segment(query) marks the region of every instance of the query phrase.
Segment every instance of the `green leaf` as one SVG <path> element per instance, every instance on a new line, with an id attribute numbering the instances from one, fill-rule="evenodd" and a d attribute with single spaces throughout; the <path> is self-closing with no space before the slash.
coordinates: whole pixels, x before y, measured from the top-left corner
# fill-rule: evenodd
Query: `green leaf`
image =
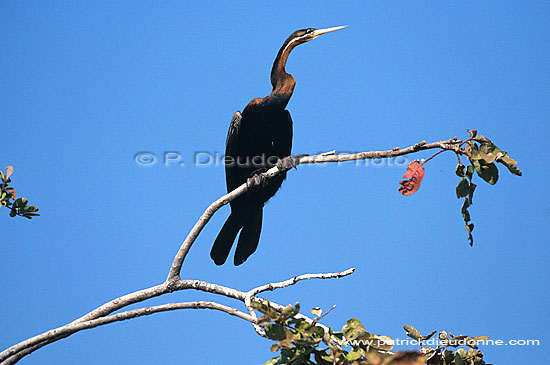
<path id="1" fill-rule="evenodd" d="M 288 337 L 289 337 L 287 332 L 287 339 L 278 342 L 278 343 L 282 350 L 283 349 L 289 349 L 293 348 L 294 344 L 291 344 L 289 341 Z"/>
<path id="2" fill-rule="evenodd" d="M 23 216 L 30 219 L 35 216 L 40 216 L 40 214 L 36 213 L 24 213 Z"/>
<path id="3" fill-rule="evenodd" d="M 469 205 L 472 205 L 473 203 L 473 195 L 475 190 L 477 186 L 476 184 L 472 183 L 470 183 L 470 192 L 468 197 L 469 203 Z"/>
<path id="4" fill-rule="evenodd" d="M 297 345 L 306 346 L 312 346 L 316 347 L 320 342 L 322 338 L 322 336 L 318 336 L 315 334 L 307 332 L 299 332 L 301 333 L 294 334 L 292 340 L 293 343 Z"/>
<path id="5" fill-rule="evenodd" d="M 258 318 L 258 324 L 260 325 L 268 323 L 272 321 L 273 320 L 269 317 L 270 316 L 264 315 Z"/>
<path id="6" fill-rule="evenodd" d="M 455 170 L 455 174 L 460 177 L 465 177 L 465 166 L 459 163 L 459 165 L 458 163 Z"/>
<path id="7" fill-rule="evenodd" d="M 461 209 L 462 216 L 466 224 L 467 223 L 471 220 L 470 214 L 468 210 L 469 205 L 469 201 L 466 199 L 465 199 Z"/>
<path id="8" fill-rule="evenodd" d="M 471 180 L 473 176 L 474 168 L 472 165 L 468 165 L 466 169 L 466 176 Z"/>
<path id="9" fill-rule="evenodd" d="M 456 352 L 455 351 L 455 355 L 454 364 L 457 365 L 467 365 L 467 364 L 460 355 Z"/>
<path id="10" fill-rule="evenodd" d="M 474 140 L 481 143 L 486 142 L 490 142 L 490 140 L 489 140 L 482 135 L 478 135 L 474 135 Z M 477 130 L 476 133 L 477 134 Z"/>
<path id="11" fill-rule="evenodd" d="M 283 364 L 290 364 L 290 363 L 298 365 L 301 364 L 307 364 L 306 360 L 309 357 L 310 349 L 302 347 L 294 347 L 296 348 L 284 349 L 281 350 L 281 360 Z"/>
<path id="12" fill-rule="evenodd" d="M 419 331 L 414 327 L 409 325 L 405 325 L 403 328 L 405 329 L 407 336 L 408 336 L 418 341 L 420 341 L 421 337 L 422 337 Z"/>
<path id="13" fill-rule="evenodd" d="M 521 172 L 517 166 L 517 161 L 509 157 L 508 153 L 499 149 L 493 142 L 486 138 L 482 136 L 478 136 L 474 139 L 480 143 L 479 149 L 474 144 L 472 147 L 470 159 L 475 160 L 484 160 L 488 165 L 496 160 L 496 161 L 506 166 L 511 173 L 518 176 L 522 176 Z"/>
<path id="14" fill-rule="evenodd" d="M 443 359 L 444 357 L 445 364 L 451 364 L 454 359 L 454 355 L 453 351 L 447 350 L 445 350 L 443 354 Z"/>
<path id="15" fill-rule="evenodd" d="M 325 333 L 325 331 L 322 327 L 318 326 L 314 326 L 309 329 L 309 331 L 310 333 L 321 338 L 324 337 Z"/>
<path id="16" fill-rule="evenodd" d="M 475 144 L 471 144 L 471 147 L 469 159 L 470 161 L 475 160 L 479 160 L 482 158 L 479 153 L 479 147 Z"/>
<path id="17" fill-rule="evenodd" d="M 282 322 L 283 322 L 292 317 L 292 312 L 294 311 L 294 307 L 290 304 L 289 304 L 282 310 L 281 314 L 278 319 L 279 320 Z"/>
<path id="18" fill-rule="evenodd" d="M 314 353 L 314 358 L 318 365 L 331 365 L 334 363 L 333 362 L 330 356 L 324 351 L 318 351 L 317 349 Z"/>
<path id="19" fill-rule="evenodd" d="M 471 161 L 477 173 L 481 178 L 487 182 L 492 185 L 496 184 L 498 180 L 498 170 L 495 164 L 491 163 L 487 164 L 482 159 L 475 160 L 471 160 Z"/>
<path id="20" fill-rule="evenodd" d="M 281 341 L 285 339 L 286 339 L 287 335 L 285 329 L 282 325 L 277 323 L 272 323 L 274 324 L 270 324 L 266 325 L 265 330 L 266 336 L 270 339 L 277 341 Z"/>
<path id="21" fill-rule="evenodd" d="M 289 364 L 290 362 L 291 361 L 296 358 L 297 354 L 297 349 L 295 348 L 290 348 L 286 349 L 282 349 L 281 352 L 281 363 L 284 364 Z"/>
<path id="22" fill-rule="evenodd" d="M 276 357 L 270 360 L 263 364 L 264 365 L 272 365 L 281 364 L 280 359 L 281 361 L 281 356 L 277 356 L 279 357 Z"/>
<path id="23" fill-rule="evenodd" d="M 355 318 L 351 318 L 351 319 L 347 321 L 346 325 L 343 327 L 342 331 L 347 341 L 348 340 L 354 340 L 362 337 L 366 337 L 370 335 L 365 329 L 359 320 Z"/>
<path id="24" fill-rule="evenodd" d="M 486 163 L 490 163 L 494 161 L 498 156 L 502 155 L 502 151 L 497 147 L 489 140 L 480 143 L 480 146 L 479 150 L 480 156 Z"/>
<path id="25" fill-rule="evenodd" d="M 463 348 L 461 348 L 455 351 L 455 362 L 456 360 L 456 359 L 457 354 L 460 358 L 465 359 L 467 356 L 467 351 Z M 456 338 L 458 339 L 460 337 L 460 340 L 463 339 L 461 338 L 466 336 L 458 336 Z"/>
<path id="26" fill-rule="evenodd" d="M 389 351 L 393 348 L 394 344 L 394 340 L 391 337 L 387 336 L 372 335 L 368 338 L 368 342 L 371 348 L 372 348 L 383 351 Z"/>
<path id="27" fill-rule="evenodd" d="M 14 205 L 15 207 L 19 209 L 24 207 L 28 202 L 29 201 L 25 198 L 19 198 L 15 200 Z"/>
<path id="28" fill-rule="evenodd" d="M 349 352 L 346 356 L 346 358 L 348 361 L 352 361 L 357 360 L 362 356 L 358 348 L 357 350 L 353 350 Z"/>
<path id="29" fill-rule="evenodd" d="M 488 336 L 479 336 L 475 337 L 467 337 L 466 341 L 466 345 L 472 348 L 470 349 L 477 349 L 477 342 L 486 340 L 490 337 Z"/>
<path id="30" fill-rule="evenodd" d="M 508 153 L 503 151 L 501 156 L 497 159 L 497 161 L 507 167 L 509 171 L 513 174 L 518 176 L 522 176 L 521 172 L 517 166 L 517 161 L 509 157 Z"/>
<path id="31" fill-rule="evenodd" d="M 456 192 L 457 198 L 462 198 L 468 196 L 470 192 L 470 185 L 467 179 L 463 177 L 461 181 L 459 183 L 456 188 Z"/>
<path id="32" fill-rule="evenodd" d="M 36 206 L 26 206 L 21 209 L 23 213 L 24 212 L 35 212 L 39 210 Z"/>
<path id="33" fill-rule="evenodd" d="M 474 229 L 474 224 L 472 223 L 468 224 L 465 225 L 465 226 L 468 232 L 469 237 L 468 237 L 470 245 L 471 246 L 473 246 L 473 237 L 472 232 Z"/>
<path id="34" fill-rule="evenodd" d="M 279 317 L 279 313 L 275 308 L 271 307 L 269 301 L 267 300 L 262 300 L 261 302 L 255 301 L 254 300 L 251 304 L 252 308 L 253 308 L 264 314 L 267 320 L 265 321 L 267 322 L 275 320 Z"/>
<path id="35" fill-rule="evenodd" d="M 497 156 L 496 154 L 492 153 L 485 153 L 481 151 L 479 153 L 480 158 L 481 157 L 480 161 L 484 161 L 487 164 L 493 163 L 496 160 Z"/>
<path id="36" fill-rule="evenodd" d="M 290 304 L 284 308 L 279 317 L 277 320 L 279 322 L 284 322 L 288 319 L 292 317 L 299 312 Z"/>

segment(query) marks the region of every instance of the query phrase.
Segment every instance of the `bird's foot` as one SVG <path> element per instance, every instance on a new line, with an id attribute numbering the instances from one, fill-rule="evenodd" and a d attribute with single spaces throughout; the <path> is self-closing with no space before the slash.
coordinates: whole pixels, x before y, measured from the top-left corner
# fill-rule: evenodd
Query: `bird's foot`
<path id="1" fill-rule="evenodd" d="M 268 182 L 268 178 L 267 178 L 259 172 L 248 178 L 246 183 L 248 191 L 253 191 L 266 186 Z"/>
<path id="2" fill-rule="evenodd" d="M 297 167 L 299 160 L 303 157 L 310 156 L 307 154 L 301 154 L 303 155 L 293 156 L 289 156 L 278 160 L 278 161 L 276 165 L 280 170 L 282 170 L 286 171 Z"/>

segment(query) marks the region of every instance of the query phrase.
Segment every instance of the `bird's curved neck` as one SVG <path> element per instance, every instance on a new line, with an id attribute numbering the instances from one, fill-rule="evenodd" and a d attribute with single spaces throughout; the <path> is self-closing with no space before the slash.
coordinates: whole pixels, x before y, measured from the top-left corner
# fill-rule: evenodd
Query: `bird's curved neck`
<path id="1" fill-rule="evenodd" d="M 285 68 L 288 57 L 291 51 L 299 44 L 297 38 L 288 38 L 279 51 L 273 65 L 271 73 L 271 82 L 273 89 L 272 94 L 283 95 L 288 95 L 289 100 L 291 96 L 295 85 L 294 77 L 286 72 Z"/>

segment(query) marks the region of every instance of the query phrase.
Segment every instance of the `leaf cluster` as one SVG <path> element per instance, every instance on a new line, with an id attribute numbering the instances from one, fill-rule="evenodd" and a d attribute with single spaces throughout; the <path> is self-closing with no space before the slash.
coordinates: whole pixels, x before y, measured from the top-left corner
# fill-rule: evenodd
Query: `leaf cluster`
<path id="1" fill-rule="evenodd" d="M 423 344 L 438 332 L 433 330 L 429 335 L 422 336 L 418 330 L 414 327 L 406 324 L 404 328 L 408 336 L 419 342 L 420 352 L 426 356 L 426 360 L 425 364 L 432 365 L 487 365 L 483 359 L 483 353 L 479 350 L 477 345 L 479 341 L 484 341 L 488 339 L 488 336 L 481 336 L 473 337 L 465 335 L 454 336 L 452 333 L 443 331 L 438 333 L 439 345 L 434 348 L 428 347 Z M 458 348 L 454 351 L 446 349 L 449 347 Z M 467 351 L 464 347 L 469 347 Z"/>
<path id="2" fill-rule="evenodd" d="M 335 331 L 329 327 L 320 326 L 316 320 L 309 321 L 299 316 L 300 304 L 289 305 L 280 311 L 270 306 L 269 302 L 265 300 L 253 304 L 254 308 L 263 313 L 258 322 L 265 330 L 266 336 L 275 342 L 271 347 L 271 352 L 279 352 L 279 355 L 266 362 L 264 365 L 289 364 L 298 365 L 401 365 L 405 364 L 416 365 L 428 364 L 449 365 L 485 365 L 482 354 L 477 347 L 477 342 L 488 337 L 454 336 L 445 332 L 438 333 L 442 345 L 435 348 L 429 348 L 424 345 L 423 341 L 429 340 L 438 331 L 434 331 L 427 336 L 423 336 L 412 326 L 404 326 L 407 335 L 420 342 L 420 351 L 405 351 L 391 352 L 394 346 L 394 340 L 387 336 L 377 335 L 367 331 L 361 322 L 355 318 L 350 318 L 340 331 Z M 470 346 L 469 350 L 462 348 L 455 351 L 447 350 L 447 347 L 457 347 L 459 346 Z M 447 336 L 444 341 L 442 336 Z"/>
<path id="3" fill-rule="evenodd" d="M 28 205 L 28 199 L 21 197 L 17 199 L 17 194 L 14 188 L 10 187 L 11 181 L 11 176 L 13 173 L 13 166 L 6 166 L 6 173 L 0 170 L 0 207 L 6 206 L 10 210 L 9 214 L 11 217 L 20 216 L 30 219 L 35 216 L 40 216 L 37 212 L 39 208 L 32 205 Z"/>
<path id="4" fill-rule="evenodd" d="M 461 178 L 456 188 L 456 194 L 458 199 L 463 198 L 464 200 L 461 210 L 462 215 L 468 235 L 470 246 L 473 246 L 473 235 L 474 225 L 471 221 L 470 213 L 468 209 L 473 203 L 473 196 L 477 185 L 472 182 L 474 172 L 485 181 L 493 186 L 497 183 L 499 176 L 499 172 L 495 162 L 502 164 L 514 175 L 521 176 L 522 174 L 517 166 L 517 162 L 509 157 L 508 153 L 500 149 L 490 140 L 481 135 L 477 135 L 477 130 L 469 130 L 470 138 L 463 142 L 464 145 L 463 149 L 468 158 L 470 165 L 466 166 L 461 163 L 460 159 L 455 171 L 456 175 Z"/>

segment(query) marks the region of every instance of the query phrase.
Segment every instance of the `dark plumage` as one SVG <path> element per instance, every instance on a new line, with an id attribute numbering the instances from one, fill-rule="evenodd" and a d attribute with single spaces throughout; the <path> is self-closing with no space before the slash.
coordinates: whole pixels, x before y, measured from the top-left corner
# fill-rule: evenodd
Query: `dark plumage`
<path id="1" fill-rule="evenodd" d="M 236 112 L 232 118 L 226 142 L 225 163 L 227 191 L 230 192 L 247 181 L 253 174 L 273 167 L 280 158 L 290 156 L 292 143 L 292 119 L 286 107 L 293 93 L 295 82 L 294 77 L 285 71 L 286 61 L 293 48 L 322 34 L 337 30 L 344 27 L 336 27 L 324 29 L 305 29 L 296 31 L 284 42 L 274 62 L 271 74 L 272 92 L 264 98 L 255 98 L 245 108 L 242 113 Z M 231 213 L 217 237 L 211 251 L 211 257 L 218 266 L 225 263 L 237 234 L 241 231 L 234 258 L 234 265 L 241 265 L 257 248 L 262 226 L 263 205 L 277 192 L 287 174 L 279 174 L 257 189 L 239 197 L 231 202 Z"/>

